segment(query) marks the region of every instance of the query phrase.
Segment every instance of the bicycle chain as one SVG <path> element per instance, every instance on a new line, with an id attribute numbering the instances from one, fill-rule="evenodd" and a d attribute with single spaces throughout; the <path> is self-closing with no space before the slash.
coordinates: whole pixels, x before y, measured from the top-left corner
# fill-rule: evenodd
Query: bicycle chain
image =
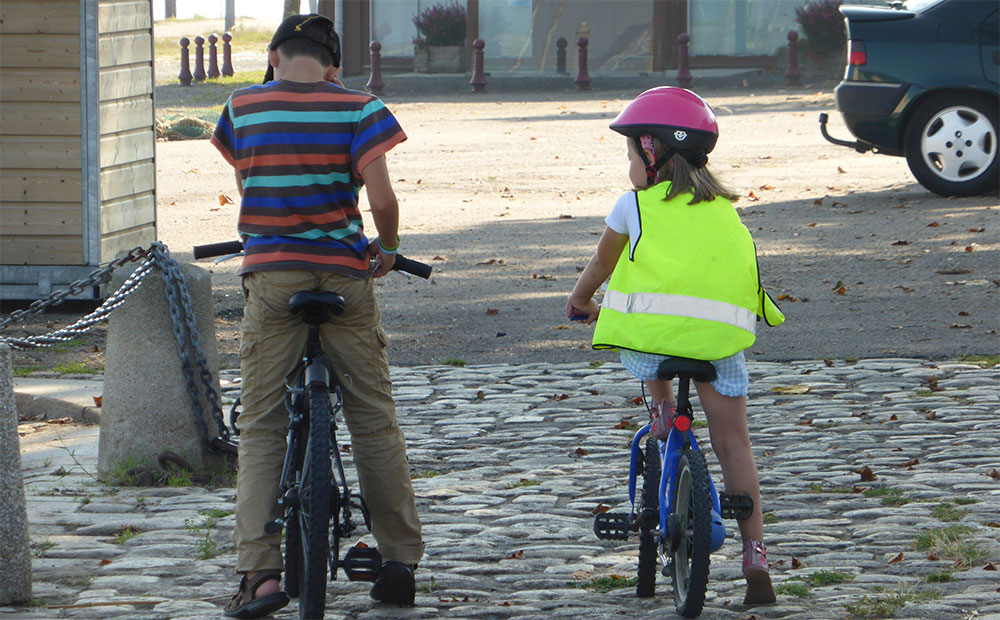
<path id="1" fill-rule="evenodd" d="M 114 270 L 128 263 L 143 260 L 142 264 L 125 280 L 124 284 L 93 312 L 67 327 L 43 335 L 21 338 L 0 336 L 0 343 L 5 343 L 16 349 L 45 347 L 70 340 L 76 335 L 86 332 L 96 324 L 107 320 L 111 312 L 121 306 L 127 296 L 133 292 L 154 267 L 159 267 L 163 278 L 170 316 L 196 426 L 203 441 L 213 451 L 231 452 L 234 446 L 223 418 L 219 395 L 214 386 L 206 361 L 192 308 L 193 304 L 183 274 L 164 243 L 156 241 L 147 249 L 137 247 L 93 271 L 85 278 L 71 283 L 68 288 L 54 292 L 46 299 L 33 301 L 26 309 L 16 311 L 0 322 L 0 329 L 57 305 L 88 287 L 101 285 L 110 281 Z M 214 440 L 209 438 L 202 405 L 196 382 L 194 366 L 198 371 L 198 376 L 205 389 L 205 395 L 218 430 L 218 437 Z"/>

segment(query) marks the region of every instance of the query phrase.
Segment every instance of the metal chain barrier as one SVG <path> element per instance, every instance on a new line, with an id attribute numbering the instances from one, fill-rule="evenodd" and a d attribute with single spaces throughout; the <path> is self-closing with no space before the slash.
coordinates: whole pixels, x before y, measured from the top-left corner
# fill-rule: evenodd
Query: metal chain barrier
<path id="1" fill-rule="evenodd" d="M 91 272 L 87 278 L 71 283 L 67 289 L 56 291 L 47 298 L 33 302 L 26 309 L 13 312 L 10 316 L 0 322 L 0 330 L 58 304 L 87 288 L 110 282 L 112 271 L 130 262 L 144 261 L 127 279 L 124 284 L 93 312 L 71 325 L 47 334 L 22 338 L 0 336 L 0 343 L 5 343 L 16 349 L 45 347 L 70 340 L 75 336 L 84 333 L 100 322 L 106 321 L 113 310 L 117 309 L 138 286 L 154 267 L 159 267 L 164 282 L 169 311 L 196 427 L 203 441 L 212 451 L 235 454 L 236 446 L 224 421 L 219 395 L 214 386 L 201 343 L 193 310 L 193 305 L 184 276 L 175 260 L 170 256 L 166 245 L 156 240 L 148 249 L 136 247 L 124 255 Z M 218 430 L 217 438 L 210 438 L 196 381 L 196 370 Z"/>

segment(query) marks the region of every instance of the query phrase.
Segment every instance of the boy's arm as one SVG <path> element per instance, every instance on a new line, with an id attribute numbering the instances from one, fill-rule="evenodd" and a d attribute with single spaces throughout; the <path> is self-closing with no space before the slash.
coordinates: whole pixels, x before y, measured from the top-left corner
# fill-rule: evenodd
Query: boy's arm
<path id="1" fill-rule="evenodd" d="M 602 283 L 611 275 L 618 261 L 628 242 L 628 235 L 619 233 L 610 228 L 606 228 L 598 244 L 597 251 L 581 275 L 567 303 L 567 315 L 578 314 L 585 314 L 589 317 L 585 321 L 588 325 L 596 320 L 600 309 L 593 296 Z"/>
<path id="2" fill-rule="evenodd" d="M 394 249 L 398 244 L 398 203 L 390 181 L 385 156 L 383 155 L 373 160 L 360 171 L 365 187 L 378 237 L 381 245 L 376 241 L 369 246 L 369 254 L 373 257 L 378 256 L 381 260 L 381 264 L 374 273 L 374 277 L 385 275 L 392 267 L 396 253 L 386 254 L 381 248 Z"/>

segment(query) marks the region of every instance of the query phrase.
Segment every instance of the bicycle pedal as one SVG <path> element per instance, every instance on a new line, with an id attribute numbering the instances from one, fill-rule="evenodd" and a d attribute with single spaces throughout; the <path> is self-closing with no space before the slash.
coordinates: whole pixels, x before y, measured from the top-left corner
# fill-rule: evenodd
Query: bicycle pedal
<path id="1" fill-rule="evenodd" d="M 356 545 L 348 550 L 343 560 L 342 565 L 347 576 L 350 581 L 375 581 L 379 569 L 382 563 L 382 559 L 380 554 L 376 548 L 370 547 L 362 547 Z"/>
<path id="2" fill-rule="evenodd" d="M 721 513 L 722 518 L 734 518 L 738 520 L 744 520 L 749 518 L 753 512 L 754 508 L 753 500 L 748 493 L 724 493 L 719 494 Z"/>
<path id="3" fill-rule="evenodd" d="M 599 539 L 614 540 L 627 540 L 629 535 L 629 516 L 624 514 L 608 513 L 602 513 L 595 516 L 593 529 Z"/>

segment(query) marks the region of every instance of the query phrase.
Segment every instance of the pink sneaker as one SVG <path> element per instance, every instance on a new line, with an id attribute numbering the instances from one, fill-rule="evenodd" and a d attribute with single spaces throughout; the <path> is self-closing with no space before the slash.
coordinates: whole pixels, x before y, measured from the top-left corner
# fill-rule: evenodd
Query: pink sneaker
<path id="1" fill-rule="evenodd" d="M 654 402 L 651 408 L 652 424 L 651 433 L 654 438 L 661 440 L 666 440 L 673 425 L 673 420 L 676 409 L 676 402 L 663 401 L 658 405 Z"/>
<path id="2" fill-rule="evenodd" d="M 766 556 L 766 548 L 762 541 L 752 540 L 744 540 L 743 545 L 743 563 L 742 570 L 747 582 L 746 596 L 742 604 L 747 605 L 769 604 L 776 602 L 776 597 L 769 574 L 769 567 Z"/>

